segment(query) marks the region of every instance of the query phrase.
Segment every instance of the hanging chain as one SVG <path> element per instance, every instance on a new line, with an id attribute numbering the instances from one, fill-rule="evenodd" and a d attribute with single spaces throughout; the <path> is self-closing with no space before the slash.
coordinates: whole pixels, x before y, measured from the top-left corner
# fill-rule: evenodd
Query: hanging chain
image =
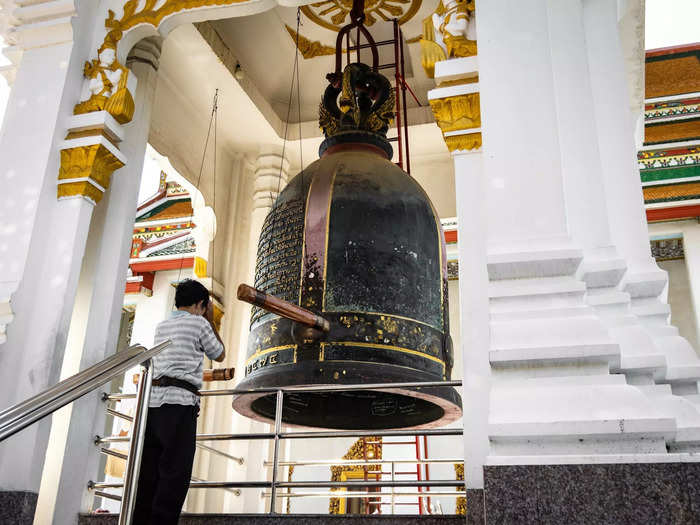
<path id="1" fill-rule="evenodd" d="M 213 105 L 214 135 L 213 170 L 213 199 L 214 221 L 214 227 L 211 251 L 211 294 L 214 298 L 214 273 L 216 256 L 215 251 L 215 241 L 218 230 L 218 222 L 216 218 L 216 186 L 217 164 L 217 141 L 218 107 L 218 89 L 216 89 Z"/>
<path id="2" fill-rule="evenodd" d="M 218 104 L 218 89 L 216 89 L 213 101 L 212 110 L 202 155 L 202 158 L 195 188 L 200 192 L 199 187 L 203 171 L 209 141 L 213 123 L 215 127 Z M 177 282 L 180 282 L 185 259 L 187 254 L 185 251 L 180 260 Z M 216 180 L 216 144 L 215 142 L 214 161 L 214 180 Z M 194 195 L 190 198 L 192 203 Z M 212 280 L 212 289 L 213 287 L 213 278 Z M 216 135 L 216 128 L 215 130 L 215 137 Z M 194 259 L 193 261 L 193 267 L 194 265 Z"/>

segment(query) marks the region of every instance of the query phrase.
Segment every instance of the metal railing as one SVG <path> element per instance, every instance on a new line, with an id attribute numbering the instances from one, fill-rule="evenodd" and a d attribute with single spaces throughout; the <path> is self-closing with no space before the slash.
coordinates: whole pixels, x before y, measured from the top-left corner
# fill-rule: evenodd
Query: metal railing
<path id="1" fill-rule="evenodd" d="M 388 390 L 408 388 L 437 387 L 458 387 L 462 385 L 462 381 L 441 381 L 437 382 L 416 382 L 345 385 L 324 385 L 301 387 L 262 388 L 248 390 L 230 389 L 200 390 L 201 397 L 210 397 L 247 394 L 274 393 L 276 397 L 276 405 L 273 432 L 249 433 L 242 434 L 220 433 L 197 434 L 196 441 L 269 440 L 274 440 L 272 461 L 264 466 L 272 466 L 271 481 L 190 481 L 190 489 L 214 488 L 233 489 L 251 488 L 270 489 L 262 494 L 270 497 L 269 513 L 274 515 L 278 497 L 304 497 L 303 494 L 286 493 L 278 496 L 277 491 L 283 488 L 322 488 L 335 489 L 357 487 L 361 488 L 402 487 L 458 487 L 464 483 L 458 480 L 400 480 L 382 481 L 377 480 L 351 481 L 278 481 L 279 466 L 311 462 L 279 462 L 279 444 L 281 440 L 326 438 L 416 436 L 463 436 L 463 428 L 412 430 L 302 431 L 282 431 L 282 418 L 285 393 L 328 392 L 339 392 L 365 390 Z M 127 491 L 132 485 L 132 481 L 126 477 L 124 483 L 107 483 L 91 481 L 88 486 L 97 495 L 119 500 L 118 495 L 110 494 L 106 496 L 102 489 L 123 487 L 123 496 L 128 497 Z M 126 436 L 96 436 L 94 441 L 96 445 L 126 442 L 140 442 L 143 436 L 135 440 Z M 143 399 L 133 394 L 110 394 L 104 393 L 103 401 L 116 401 L 137 398 L 137 414 Z M 394 463 L 430 463 L 461 462 L 462 460 L 439 460 L 394 460 Z M 456 491 L 440 492 L 434 495 L 464 496 L 464 492 Z M 240 459 L 217 450 L 213 450 L 232 459 Z M 352 463 L 372 465 L 372 460 Z M 132 428 L 132 436 L 144 430 Z M 371 492 L 370 496 L 379 497 L 383 493 Z M 350 496 L 344 492 L 342 497 L 356 497 L 354 492 Z M 138 476 L 138 464 L 133 475 Z M 343 464 L 342 460 L 333 464 Z M 403 496 L 403 492 L 394 494 Z M 122 508 L 126 507 L 123 500 Z"/>
<path id="2" fill-rule="evenodd" d="M 108 382 L 115 377 L 153 357 L 169 345 L 168 341 L 146 350 L 142 345 L 134 345 L 60 382 L 54 386 L 26 400 L 0 412 L 0 442 L 8 438 L 39 420 L 49 415 L 60 408 Z"/>
<path id="3" fill-rule="evenodd" d="M 122 510 L 119 521 L 120 525 L 131 522 L 145 429 L 152 377 L 150 360 L 172 343 L 168 340 L 148 349 L 140 345 L 134 345 L 60 382 L 54 386 L 22 402 L 0 412 L 0 442 L 12 436 L 23 429 L 71 402 L 96 389 L 135 366 L 142 365 L 142 370 L 137 393 L 136 411 L 134 416 L 132 437 L 129 441 L 129 451 L 127 456 L 110 450 L 111 455 L 127 459 L 126 480 L 122 502 Z M 108 498 L 113 495 L 101 493 L 102 496 Z"/>

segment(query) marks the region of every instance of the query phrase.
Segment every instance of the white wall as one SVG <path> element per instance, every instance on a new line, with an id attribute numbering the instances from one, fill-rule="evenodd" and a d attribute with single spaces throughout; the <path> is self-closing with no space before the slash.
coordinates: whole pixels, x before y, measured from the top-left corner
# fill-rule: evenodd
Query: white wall
<path id="1" fill-rule="evenodd" d="M 690 285 L 690 278 L 687 264 L 685 259 L 678 260 L 658 261 L 659 267 L 668 272 L 669 279 L 668 290 L 668 302 L 671 307 L 671 324 L 677 327 L 681 336 L 687 339 L 690 344 L 698 351 L 696 319 L 696 313 L 692 301 Z M 695 275 L 695 279 L 699 278 Z"/>
<path id="2" fill-rule="evenodd" d="M 699 338 L 697 330 L 700 325 L 700 224 L 695 220 L 681 221 L 649 224 L 649 233 L 650 237 L 665 235 L 682 235 L 685 254 L 685 259 L 681 261 L 663 261 L 659 263 L 660 267 L 669 273 L 668 302 L 671 308 L 671 323 L 679 329 L 680 334 L 688 340 L 696 351 L 700 353 L 698 345 Z"/>

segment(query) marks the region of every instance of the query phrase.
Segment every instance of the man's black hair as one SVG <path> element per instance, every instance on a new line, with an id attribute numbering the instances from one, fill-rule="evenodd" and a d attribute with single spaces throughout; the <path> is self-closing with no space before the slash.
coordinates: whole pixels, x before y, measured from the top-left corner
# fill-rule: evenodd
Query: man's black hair
<path id="1" fill-rule="evenodd" d="M 207 307 L 209 302 L 209 293 L 205 286 L 196 280 L 190 279 L 186 279 L 179 283 L 176 289 L 175 300 L 175 304 L 177 308 L 190 306 L 196 304 L 201 301 L 204 301 L 202 306 Z"/>

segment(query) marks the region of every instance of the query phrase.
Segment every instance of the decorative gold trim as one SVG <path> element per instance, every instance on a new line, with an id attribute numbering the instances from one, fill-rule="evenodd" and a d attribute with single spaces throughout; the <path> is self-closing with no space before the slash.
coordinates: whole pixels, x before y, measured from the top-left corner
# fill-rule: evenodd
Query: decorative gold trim
<path id="1" fill-rule="evenodd" d="M 366 315 L 372 315 L 392 317 L 397 319 L 401 319 L 413 322 L 436 329 L 441 330 L 441 328 L 433 326 L 429 323 L 404 316 L 389 313 L 379 312 L 365 311 L 339 310 L 338 311 L 332 310 L 328 310 L 324 309 L 324 312 L 335 313 L 353 314 Z"/>
<path id="2" fill-rule="evenodd" d="M 108 10 L 108 16 L 105 20 L 105 27 L 108 31 L 98 52 L 98 59 L 86 62 L 84 68 L 84 77 L 102 82 L 102 89 L 98 92 L 93 92 L 89 99 L 76 104 L 73 114 L 82 114 L 96 111 L 107 110 L 119 123 L 124 124 L 132 120 L 135 108 L 133 97 L 127 87 L 129 70 L 116 60 L 116 50 L 125 32 L 139 25 L 147 24 L 157 28 L 165 18 L 178 12 L 206 7 L 225 6 L 240 3 L 247 0 L 165 0 L 160 7 L 156 7 L 160 0 L 129 0 L 124 3 L 122 17 L 117 19 L 114 10 Z M 113 85 L 110 73 L 122 71 L 117 87 Z M 112 56 L 108 55 L 100 56 L 105 51 L 114 52 Z M 142 4 L 141 9 L 136 9 Z"/>
<path id="3" fill-rule="evenodd" d="M 240 3 L 247 0 L 166 0 L 159 8 L 153 9 L 159 0 L 146 0 L 141 10 L 137 12 L 136 9 L 142 0 L 129 0 L 124 5 L 123 14 L 121 19 L 117 20 L 113 11 L 109 10 L 109 15 L 104 25 L 109 29 L 118 30 L 124 32 L 140 24 L 148 24 L 157 27 L 166 17 L 181 11 L 190 10 L 206 7 L 225 6 Z"/>
<path id="4" fill-rule="evenodd" d="M 453 80 L 447 81 L 443 81 L 438 83 L 437 87 L 446 87 L 476 83 L 479 81 L 478 73 L 476 76 L 467 78 L 461 78 Z"/>
<path id="5" fill-rule="evenodd" d="M 335 55 L 335 47 L 325 45 L 318 41 L 313 41 L 299 34 L 298 37 L 298 46 L 297 43 L 297 33 L 294 29 L 287 25 L 284 25 L 294 44 L 298 49 L 304 59 L 309 59 L 320 56 Z"/>
<path id="6" fill-rule="evenodd" d="M 450 152 L 453 152 L 457 150 L 471 150 L 480 148 L 482 145 L 482 136 L 480 132 L 478 133 L 464 134 L 444 137 L 447 146 Z"/>
<path id="7" fill-rule="evenodd" d="M 422 38 L 420 39 L 421 51 L 421 64 L 428 78 L 434 78 L 434 72 L 436 62 L 447 60 L 446 54 L 443 48 L 435 42 L 427 39 Z"/>
<path id="8" fill-rule="evenodd" d="M 293 345 L 285 345 L 269 348 L 255 353 L 246 360 L 246 366 L 251 362 L 257 358 L 272 352 L 284 350 L 294 348 L 296 352 L 297 345 L 295 344 Z"/>
<path id="9" fill-rule="evenodd" d="M 349 449 L 342 459 L 347 460 L 373 459 L 382 460 L 382 437 L 371 436 L 359 438 Z M 335 482 L 344 481 L 359 474 L 364 478 L 365 472 L 369 475 L 376 475 L 380 473 L 381 469 L 381 464 L 374 464 L 372 465 L 356 465 L 352 466 L 342 465 L 337 465 L 331 466 L 331 481 Z M 329 514 L 345 514 L 345 498 L 331 498 L 329 505 Z M 331 489 L 331 491 L 345 491 L 345 489 Z"/>
<path id="10" fill-rule="evenodd" d="M 401 26 L 415 16 L 422 4 L 422 0 L 376 0 L 365 5 L 365 26 L 372 26 L 379 19 L 383 21 L 390 21 L 394 18 L 398 18 L 398 22 Z M 302 13 L 312 21 L 324 28 L 337 32 L 346 24 L 353 3 L 346 0 L 322 0 L 315 3 L 301 7 Z M 330 19 L 326 20 L 320 17 L 330 14 Z M 410 3 L 410 7 L 404 12 L 404 5 Z M 313 8 L 321 9 L 318 13 L 314 12 Z"/>
<path id="11" fill-rule="evenodd" d="M 215 301 L 213 304 L 213 324 L 219 332 L 221 329 L 222 320 L 224 315 L 224 310 L 218 306 Z M 204 261 L 204 262 L 206 266 L 206 261 Z"/>
<path id="12" fill-rule="evenodd" d="M 207 261 L 199 256 L 195 256 L 194 263 L 194 273 L 196 277 L 201 278 L 205 278 L 207 274 Z"/>
<path id="13" fill-rule="evenodd" d="M 291 464 L 288 468 L 288 477 L 287 481 L 291 483 L 293 475 L 295 466 Z M 291 502 L 292 498 L 288 496 L 286 506 L 286 513 L 289 514 L 291 513 Z M 287 494 L 291 494 L 291 488 L 287 488 Z"/>
<path id="14" fill-rule="evenodd" d="M 102 199 L 102 191 L 87 180 L 76 182 L 75 179 L 90 179 L 106 190 L 109 185 L 111 173 L 125 165 L 102 144 L 94 144 L 65 149 L 61 151 L 61 161 L 58 178 L 58 198 L 81 195 L 96 203 Z M 60 182 L 67 179 L 71 182 Z"/>
<path id="15" fill-rule="evenodd" d="M 67 134 L 65 138 L 67 140 L 79 138 L 91 137 L 96 136 L 102 136 L 118 149 L 118 145 L 117 144 L 112 137 L 101 128 L 94 128 L 96 129 L 91 129 L 79 131 L 72 131 Z"/>
<path id="16" fill-rule="evenodd" d="M 477 54 L 477 41 L 466 39 L 466 26 L 475 8 L 474 2 L 470 0 L 441 0 L 436 9 L 431 15 L 423 20 L 423 31 L 420 39 L 421 47 L 421 63 L 428 77 L 434 79 L 434 70 L 436 62 L 458 57 L 469 57 Z"/>
<path id="17" fill-rule="evenodd" d="M 325 311 L 326 305 L 327 276 L 329 243 L 329 227 L 331 212 L 331 208 L 333 196 L 335 179 L 339 168 L 336 167 L 331 177 L 330 184 L 327 207 L 326 216 L 325 235 L 323 277 L 322 302 L 322 310 Z"/>
<path id="18" fill-rule="evenodd" d="M 456 509 L 455 514 L 460 515 L 466 515 L 467 508 L 466 507 L 466 496 L 461 496 L 456 499 Z M 456 463 L 453 465 L 455 471 L 457 481 L 464 481 L 464 463 Z M 464 485 L 459 485 L 457 488 L 458 491 L 465 491 Z"/>
<path id="19" fill-rule="evenodd" d="M 100 190 L 92 184 L 86 181 L 81 182 L 75 182 L 60 184 L 57 190 L 57 198 L 60 199 L 81 196 L 96 205 L 101 199 L 103 194 L 101 190 Z"/>
<path id="20" fill-rule="evenodd" d="M 448 58 L 468 57 L 477 55 L 477 42 L 474 40 L 470 40 L 463 36 L 450 36 L 446 35 L 444 39 L 447 50 L 447 54 Z"/>
<path id="21" fill-rule="evenodd" d="M 445 365 L 444 361 L 434 356 L 415 350 L 396 346 L 373 343 L 346 341 L 335 341 L 331 342 L 322 342 L 321 345 L 322 349 L 329 345 L 346 346 L 354 346 L 368 348 L 385 349 L 414 355 L 431 360 L 440 364 L 444 367 Z"/>
<path id="22" fill-rule="evenodd" d="M 90 80 L 89 87 L 92 93 L 91 97 L 75 105 L 74 114 L 82 114 L 105 110 L 121 124 L 127 123 L 133 118 L 135 107 L 133 98 L 127 87 L 129 70 L 117 61 L 117 45 L 122 36 L 122 31 L 110 31 L 105 37 L 102 45 L 98 51 L 98 58 L 84 63 L 84 77 Z"/>
<path id="23" fill-rule="evenodd" d="M 430 100 L 429 102 L 437 123 L 443 133 L 447 132 L 481 127 L 480 110 L 480 94 L 477 92 Z"/>

